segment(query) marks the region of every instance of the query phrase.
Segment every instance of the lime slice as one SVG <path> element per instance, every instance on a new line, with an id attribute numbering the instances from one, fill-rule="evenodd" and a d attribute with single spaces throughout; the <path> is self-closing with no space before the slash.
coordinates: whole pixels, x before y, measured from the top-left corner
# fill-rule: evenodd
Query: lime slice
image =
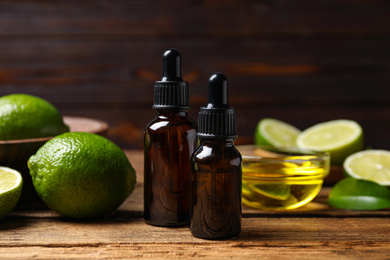
<path id="1" fill-rule="evenodd" d="M 254 192 L 273 199 L 280 200 L 285 200 L 289 198 L 291 191 L 290 187 L 289 185 L 281 184 L 269 184 L 265 185 L 259 184 L 248 184 L 248 187 Z"/>
<path id="2" fill-rule="evenodd" d="M 260 120 L 257 126 L 255 133 L 255 144 L 260 145 L 267 145 L 276 147 L 285 146 L 296 146 L 296 139 L 301 131 L 293 126 L 289 124 L 279 120 L 270 118 L 265 118 Z"/>
<path id="3" fill-rule="evenodd" d="M 369 180 L 385 186 L 390 186 L 390 151 L 380 150 L 366 150 L 350 155 L 345 161 L 343 165 L 345 173 L 350 176 L 359 179 Z"/>
<path id="4" fill-rule="evenodd" d="M 17 203 L 20 197 L 23 183 L 21 174 L 17 171 L 10 168 L 4 167 L 0 167 L 0 219 L 7 215 L 13 210 Z"/>
<path id="5" fill-rule="evenodd" d="M 303 131 L 297 138 L 297 147 L 320 151 L 328 151 L 331 155 L 331 164 L 342 164 L 345 158 L 351 154 L 360 151 L 363 147 L 363 132 L 361 126 L 353 120 L 335 120 L 317 124 Z"/>
<path id="6" fill-rule="evenodd" d="M 377 210 L 386 208 L 390 207 L 390 191 L 386 187 L 370 181 L 356 179 L 349 177 L 338 182 L 333 188 L 329 195 L 328 201 L 331 206 L 344 209 L 363 210 Z"/>
<path id="7" fill-rule="evenodd" d="M 250 196 L 251 192 L 248 187 L 248 183 L 246 181 L 242 180 L 242 195 L 245 196 Z"/>

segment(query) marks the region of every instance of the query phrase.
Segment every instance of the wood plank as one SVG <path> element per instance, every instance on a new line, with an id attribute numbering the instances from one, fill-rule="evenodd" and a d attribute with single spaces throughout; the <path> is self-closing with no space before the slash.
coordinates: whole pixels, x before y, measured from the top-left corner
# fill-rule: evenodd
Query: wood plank
<path id="1" fill-rule="evenodd" d="M 274 218 L 260 217 L 243 219 L 242 233 L 239 237 L 224 241 L 216 241 L 204 240 L 193 237 L 186 227 L 174 229 L 155 227 L 145 224 L 143 220 L 129 217 L 125 219 L 114 219 L 103 221 L 94 221 L 86 223 L 78 223 L 70 222 L 59 219 L 28 219 L 28 228 L 23 228 L 21 220 L 16 219 L 2 224 L 2 237 L 0 241 L 0 254 L 7 257 L 29 258 L 36 256 L 47 258 L 56 256 L 81 258 L 128 257 L 179 257 L 204 256 L 208 257 L 223 256 L 249 257 L 262 256 L 289 256 L 293 258 L 305 256 L 310 257 L 330 257 L 334 256 L 357 257 L 387 257 L 390 251 L 388 233 L 390 229 L 390 222 L 388 218 Z M 371 223 L 366 226 L 362 223 Z"/>
<path id="2" fill-rule="evenodd" d="M 151 1 L 115 1 L 115 5 L 110 1 L 42 1 L 22 1 L 4 2 L 0 11 L 0 33 L 11 31 L 16 34 L 40 34 L 55 33 L 59 34 L 128 33 L 143 35 L 173 35 L 178 33 L 190 35 L 214 32 L 233 32 L 237 35 L 248 33 L 297 33 L 302 34 L 336 32 L 351 33 L 355 34 L 361 32 L 388 32 L 389 26 L 388 11 L 390 7 L 386 1 L 323 1 L 310 1 L 306 0 L 290 2 L 291 1 L 254 1 L 250 0 L 242 1 L 217 1 L 213 0 L 199 1 L 166 1 L 162 3 Z M 103 19 L 109 16 L 109 20 Z"/>
<path id="3" fill-rule="evenodd" d="M 146 258 L 150 259 L 183 258 L 202 257 L 202 259 L 218 259 L 231 257 L 237 259 L 257 259 L 261 258 L 296 259 L 308 258 L 313 259 L 327 259 L 331 258 L 344 259 L 359 258 L 382 259 L 386 259 L 389 254 L 388 243 L 372 243 L 362 241 L 340 244 L 339 242 L 315 243 L 307 244 L 303 243 L 295 244 L 281 244 L 268 243 L 243 245 L 242 243 L 223 243 L 216 246 L 212 244 L 174 243 L 155 243 L 148 245 L 137 243 L 133 243 L 129 244 L 123 243 L 100 244 L 95 246 L 69 246 L 65 247 L 55 246 L 44 246 L 14 247 L 0 248 L 0 252 L 3 259 L 30 259 L 34 258 L 45 259 L 113 259 Z"/>
<path id="4" fill-rule="evenodd" d="M 144 86 L 152 84 L 161 77 L 161 55 L 166 48 L 175 47 L 181 51 L 183 59 L 183 72 L 187 80 L 194 84 L 198 84 L 202 77 L 207 77 L 217 69 L 225 72 L 233 78 L 238 77 L 245 78 L 260 77 L 260 80 L 271 80 L 282 83 L 304 79 L 312 81 L 317 79 L 308 76 L 313 75 L 321 76 L 320 80 L 345 80 L 354 76 L 361 78 L 369 77 L 373 79 L 387 76 L 386 72 L 389 65 L 388 59 L 390 55 L 386 49 L 390 42 L 390 37 L 378 40 L 370 38 L 363 40 L 353 39 L 329 39 L 323 40 L 310 37 L 302 37 L 298 39 L 270 39 L 248 40 L 238 39 L 227 41 L 222 40 L 170 41 L 160 43 L 156 41 L 138 41 L 114 39 L 107 35 L 98 39 L 90 39 L 85 36 L 80 36 L 74 41 L 65 41 L 59 36 L 49 40 L 31 41 L 27 35 L 20 41 L 0 42 L 1 49 L 0 54 L 3 59 L 1 66 L 1 79 L 3 83 L 14 84 L 22 87 L 28 84 L 35 86 L 40 85 L 36 79 L 47 80 L 41 82 L 44 86 L 85 85 L 93 83 L 98 85 L 105 84 L 112 80 L 113 86 L 131 86 L 132 80 L 137 80 Z M 41 48 L 46 52 L 40 53 Z"/>
<path id="5" fill-rule="evenodd" d="M 91 245 L 117 243 L 129 244 L 134 243 L 183 243 L 222 244 L 229 240 L 207 240 L 194 237 L 191 235 L 188 227 L 172 228 L 157 227 L 146 224 L 143 219 L 126 216 L 126 218 L 115 217 L 85 222 L 66 221 L 60 218 L 55 219 L 31 218 L 27 220 L 28 228 L 21 228 L 21 220 L 17 218 L 11 219 L 9 218 L 2 222 L 2 237 L 0 243 L 1 247 L 8 246 L 32 246 L 41 245 L 54 246 Z M 324 242 L 357 243 L 361 241 L 369 241 L 373 243 L 389 243 L 388 233 L 390 229 L 390 221 L 387 217 L 381 218 L 363 217 L 345 218 L 288 217 L 262 217 L 250 218 L 244 217 L 240 237 L 228 239 L 233 242 L 251 242 L 260 244 L 266 242 L 277 244 L 283 241 L 293 244 L 315 244 L 320 241 Z M 370 223 L 364 226 L 363 223 Z"/>

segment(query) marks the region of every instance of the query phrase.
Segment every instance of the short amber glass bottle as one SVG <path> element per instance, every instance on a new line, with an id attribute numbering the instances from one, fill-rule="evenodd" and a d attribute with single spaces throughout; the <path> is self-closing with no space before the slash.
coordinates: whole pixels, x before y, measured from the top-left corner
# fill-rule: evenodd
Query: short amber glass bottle
<path id="1" fill-rule="evenodd" d="M 190 163 L 190 159 L 195 149 L 197 140 L 196 133 L 196 123 L 188 117 L 189 103 L 188 86 L 187 82 L 182 81 L 180 69 L 180 55 L 175 49 L 170 49 L 165 52 L 163 56 L 163 80 L 155 83 L 154 104 L 153 108 L 157 111 L 157 115 L 146 127 L 144 139 L 144 219 L 149 224 L 159 226 L 179 226 L 188 225 L 189 221 Z"/>
<path id="2" fill-rule="evenodd" d="M 190 231 L 194 236 L 207 239 L 221 239 L 236 236 L 241 232 L 241 184 L 242 172 L 241 165 L 242 159 L 240 154 L 233 144 L 237 135 L 236 126 L 236 118 L 234 109 L 227 104 L 227 79 L 223 74 L 217 73 L 210 78 L 209 82 L 208 103 L 206 107 L 202 107 L 199 113 L 198 136 L 201 143 L 199 147 L 192 156 L 191 169 L 191 200 L 190 223 Z"/>

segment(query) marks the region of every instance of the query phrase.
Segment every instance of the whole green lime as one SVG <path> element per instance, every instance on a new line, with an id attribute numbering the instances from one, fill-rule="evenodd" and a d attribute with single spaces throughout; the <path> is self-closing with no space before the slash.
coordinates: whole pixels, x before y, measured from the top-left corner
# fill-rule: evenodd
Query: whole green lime
<path id="1" fill-rule="evenodd" d="M 104 137 L 89 133 L 79 132 L 70 132 L 58 136 L 50 140 L 39 149 L 36 154 L 30 157 L 28 164 L 34 187 L 37 193 L 46 205 L 64 216 L 72 218 L 84 219 L 104 216 L 116 210 L 133 191 L 136 183 L 136 177 L 134 169 L 123 151 L 116 145 Z"/>
<path id="2" fill-rule="evenodd" d="M 42 98 L 26 94 L 11 94 L 0 97 L 0 140 L 10 140 L 34 138 L 55 136 L 62 133 L 69 131 L 69 127 L 64 124 L 62 116 L 54 106 Z"/>

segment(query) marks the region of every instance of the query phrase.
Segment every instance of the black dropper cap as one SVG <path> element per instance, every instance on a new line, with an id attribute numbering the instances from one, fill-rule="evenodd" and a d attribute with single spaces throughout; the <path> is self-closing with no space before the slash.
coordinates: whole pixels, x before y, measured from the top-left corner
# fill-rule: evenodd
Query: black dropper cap
<path id="1" fill-rule="evenodd" d="M 234 108 L 229 106 L 228 101 L 228 79 L 221 73 L 215 73 L 209 78 L 208 85 L 208 103 L 206 107 L 201 107 L 200 110 L 198 120 L 198 137 L 202 138 L 219 139 L 235 139 L 237 136 L 236 116 Z"/>
<path id="2" fill-rule="evenodd" d="M 163 75 L 161 81 L 156 81 L 154 88 L 154 102 L 153 109 L 164 109 L 183 110 L 187 110 L 190 108 L 189 101 L 188 82 L 183 81 L 181 74 L 181 55 L 177 50 L 173 49 L 169 49 L 164 52 L 162 59 L 163 61 Z"/>

